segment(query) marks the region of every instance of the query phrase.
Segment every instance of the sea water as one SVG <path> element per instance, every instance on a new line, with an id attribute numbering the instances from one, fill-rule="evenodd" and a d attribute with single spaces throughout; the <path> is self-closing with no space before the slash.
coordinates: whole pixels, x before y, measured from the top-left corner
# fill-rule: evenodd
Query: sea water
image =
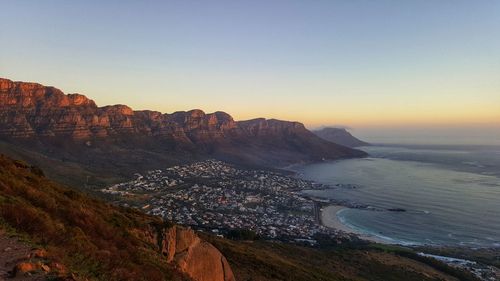
<path id="1" fill-rule="evenodd" d="M 329 185 L 331 189 L 307 191 L 310 195 L 331 199 L 349 206 L 359 206 L 340 211 L 337 216 L 340 221 L 357 232 L 374 235 L 392 242 L 404 244 L 420 244 L 477 247 L 500 247 L 500 147 L 490 146 L 392 146 L 373 146 L 360 148 L 370 154 L 370 158 L 345 160 L 308 165 L 299 168 L 298 172 L 305 178 Z"/>

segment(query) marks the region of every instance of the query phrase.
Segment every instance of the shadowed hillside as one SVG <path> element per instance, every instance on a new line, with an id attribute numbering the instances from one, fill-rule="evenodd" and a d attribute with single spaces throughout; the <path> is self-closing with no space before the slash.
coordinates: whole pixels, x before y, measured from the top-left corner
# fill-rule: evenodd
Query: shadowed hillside
<path id="1" fill-rule="evenodd" d="M 228 113 L 218 112 L 207 114 L 200 110 L 185 111 L 168 114 L 147 110 L 135 111 L 124 105 L 118 105 L 99 107 L 90 99 L 80 94 L 65 94 L 57 88 L 44 86 L 36 83 L 18 82 L 0 78 L 0 152 L 44 167 L 50 177 L 69 184 L 81 187 L 86 184 L 101 185 L 125 179 L 135 172 L 165 167 L 174 164 L 209 158 L 214 158 L 239 164 L 272 167 L 281 167 L 297 163 L 367 156 L 364 152 L 329 142 L 318 137 L 304 127 L 301 123 L 262 118 L 244 121 L 235 121 Z M 67 166 L 73 167 L 68 171 Z"/>
<path id="2" fill-rule="evenodd" d="M 432 259 L 420 257 L 410 249 L 360 242 L 338 245 L 326 238 L 318 248 L 304 247 L 282 243 L 259 241 L 234 241 L 208 236 L 206 238 L 224 254 L 232 265 L 236 277 L 241 281 L 249 281 L 253 280 L 266 281 L 291 280 L 298 281 L 323 280 L 360 280 L 397 281 L 404 280 L 408 281 L 439 280 L 479 280 L 467 272 L 452 268 L 442 263 Z"/>
<path id="3" fill-rule="evenodd" d="M 83 279 L 98 280 L 183 280 L 216 281 L 232 281 L 231 269 L 225 260 L 215 248 L 197 237 L 195 233 L 191 230 L 166 224 L 157 218 L 149 216 L 134 210 L 115 207 L 47 180 L 40 169 L 18 161 L 14 161 L 0 155 L 0 220 L 4 229 L 16 234 L 47 251 L 47 259 L 64 265 L 66 272 Z"/>

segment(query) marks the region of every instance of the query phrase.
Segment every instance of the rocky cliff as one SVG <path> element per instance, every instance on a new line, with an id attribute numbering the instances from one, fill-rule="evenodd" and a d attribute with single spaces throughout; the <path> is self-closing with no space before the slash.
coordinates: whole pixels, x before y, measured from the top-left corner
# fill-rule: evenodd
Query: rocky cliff
<path id="1" fill-rule="evenodd" d="M 188 274 L 192 279 L 200 281 L 234 281 L 235 279 L 232 270 L 225 257 L 211 244 L 201 239 L 196 234 L 192 229 L 175 226 L 163 231 L 162 244 L 162 253 L 166 258 L 168 262 L 176 264 L 181 271 Z"/>
<path id="2" fill-rule="evenodd" d="M 364 156 L 365 153 L 332 143 L 321 139 L 310 132 L 301 123 L 276 120 L 257 119 L 237 122 L 227 113 L 217 112 L 207 114 L 200 110 L 182 111 L 169 114 L 146 110 L 136 111 L 125 105 L 117 105 L 98 107 L 95 102 L 80 94 L 65 94 L 57 88 L 44 86 L 36 83 L 16 82 L 0 78 L 0 138 L 8 147 L 0 145 L 1 151 L 33 162 L 40 161 L 30 156 L 31 152 L 55 161 L 75 163 L 86 170 L 99 169 L 100 174 L 107 173 L 113 176 L 130 173 L 133 168 L 137 171 L 200 158 L 212 157 L 241 164 L 271 166 L 285 166 L 293 163 Z M 23 149 L 13 155 L 19 148 Z M 49 175 L 54 173 L 49 170 Z"/>
<path id="3" fill-rule="evenodd" d="M 192 279 L 196 281 L 235 281 L 234 275 L 228 262 L 218 249 L 211 244 L 199 237 L 192 229 L 180 226 L 166 226 L 155 224 L 151 224 L 148 228 L 136 229 L 133 232 L 151 245 L 154 245 L 158 252 L 165 258 L 166 262 L 174 265 L 180 271 L 186 274 Z"/>
<path id="4" fill-rule="evenodd" d="M 178 112 L 171 114 L 164 114 L 153 111 L 134 111 L 126 105 L 118 105 L 97 107 L 95 102 L 80 94 L 72 94 L 66 95 L 58 89 L 34 83 L 15 82 L 5 79 L 0 79 L 0 135 L 6 137 L 26 138 L 35 137 L 63 137 L 77 140 L 84 139 L 100 138 L 128 134 L 135 134 L 145 136 L 165 136 L 192 143 L 203 141 L 212 141 L 222 137 L 226 132 L 237 129 L 237 124 L 228 114 L 221 112 L 206 114 L 200 110 L 193 110 L 186 112 Z"/>

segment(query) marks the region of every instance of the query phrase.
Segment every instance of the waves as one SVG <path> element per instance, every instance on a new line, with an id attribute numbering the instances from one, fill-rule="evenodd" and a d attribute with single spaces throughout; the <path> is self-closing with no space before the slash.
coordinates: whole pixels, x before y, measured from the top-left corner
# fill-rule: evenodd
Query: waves
<path id="1" fill-rule="evenodd" d="M 496 214 L 500 212 L 500 178 L 495 175 L 485 175 L 480 172 L 466 171 L 458 166 L 468 163 L 483 163 L 481 157 L 477 158 L 477 154 L 461 151 L 454 153 L 450 149 L 443 153 L 438 150 L 433 152 L 433 161 L 421 162 L 411 158 L 411 149 L 405 149 L 405 160 L 393 159 L 392 153 L 388 147 L 384 147 L 382 152 L 375 147 L 370 149 L 377 151 L 377 156 L 369 159 L 357 159 L 305 166 L 300 170 L 304 177 L 329 185 L 335 188 L 318 191 L 314 191 L 314 195 L 331 199 L 337 202 L 344 202 L 349 206 L 362 206 L 358 208 L 345 209 L 337 215 L 342 223 L 358 232 L 375 236 L 388 241 L 396 241 L 400 244 L 409 244 L 456 245 L 472 247 L 497 247 L 500 243 L 500 219 Z M 459 165 L 445 165 L 443 160 L 438 158 L 443 156 L 448 159 L 453 158 L 460 159 Z M 413 153 L 420 159 L 422 152 L 417 150 Z M 469 166 L 477 170 L 481 164 L 475 164 Z M 344 186 L 353 187 L 357 188 L 344 188 Z M 496 167 L 500 172 L 500 166 Z"/>

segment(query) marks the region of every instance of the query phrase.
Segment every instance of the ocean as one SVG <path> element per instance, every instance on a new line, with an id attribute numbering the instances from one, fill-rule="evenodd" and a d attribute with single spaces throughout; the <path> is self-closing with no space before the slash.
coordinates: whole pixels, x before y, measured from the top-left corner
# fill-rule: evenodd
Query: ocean
<path id="1" fill-rule="evenodd" d="M 344 160 L 313 164 L 300 167 L 297 171 L 304 178 L 328 185 L 330 189 L 306 191 L 310 195 L 328 199 L 346 206 L 356 207 L 343 209 L 337 213 L 337 217 L 343 224 L 359 233 L 376 236 L 389 242 L 410 245 L 440 245 L 473 247 L 500 247 L 500 146 L 411 146 L 385 145 L 359 148 L 371 154 L 369 158 Z"/>

